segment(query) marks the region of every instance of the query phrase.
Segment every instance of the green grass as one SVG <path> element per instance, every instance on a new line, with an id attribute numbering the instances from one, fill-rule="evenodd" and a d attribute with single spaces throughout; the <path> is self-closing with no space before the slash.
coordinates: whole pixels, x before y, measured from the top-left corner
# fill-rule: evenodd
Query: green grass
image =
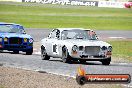
<path id="1" fill-rule="evenodd" d="M 124 58 L 129 61 L 132 61 L 132 41 L 110 41 L 107 43 L 109 43 L 113 46 L 113 50 L 112 53 L 114 57 L 119 57 Z"/>
<path id="2" fill-rule="evenodd" d="M 6 88 L 4 86 L 0 85 L 0 88 Z"/>
<path id="3" fill-rule="evenodd" d="M 79 6 L 71 6 L 53 5 L 45 4 L 27 3 L 14 3 L 0 2 L 0 21 L 3 22 L 9 22 L 18 23 L 23 25 L 28 28 L 47 28 L 66 27 L 78 27 L 95 29 L 100 30 L 132 30 L 132 10 L 130 9 L 124 9 L 106 8 L 91 7 Z"/>

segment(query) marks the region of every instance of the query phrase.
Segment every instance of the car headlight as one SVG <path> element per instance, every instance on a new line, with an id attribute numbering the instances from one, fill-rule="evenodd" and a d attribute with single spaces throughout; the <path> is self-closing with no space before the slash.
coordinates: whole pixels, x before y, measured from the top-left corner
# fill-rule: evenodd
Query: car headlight
<path id="1" fill-rule="evenodd" d="M 0 38 L 0 42 L 2 42 L 2 38 Z"/>
<path id="2" fill-rule="evenodd" d="M 29 40 L 29 43 L 33 43 L 33 39 L 31 37 Z"/>
<path id="3" fill-rule="evenodd" d="M 27 42 L 27 38 L 24 38 L 24 42 Z"/>
<path id="4" fill-rule="evenodd" d="M 8 38 L 6 36 L 4 39 L 4 42 L 7 42 L 8 40 Z"/>
<path id="5" fill-rule="evenodd" d="M 105 50 L 107 50 L 107 48 L 108 47 L 104 46 L 100 49 Z"/>
<path id="6" fill-rule="evenodd" d="M 77 52 L 78 48 L 75 44 L 72 48 L 73 53 L 74 52 Z"/>
<path id="7" fill-rule="evenodd" d="M 109 46 L 108 48 L 108 52 L 109 50 L 111 53 L 112 49 L 112 46 Z"/>

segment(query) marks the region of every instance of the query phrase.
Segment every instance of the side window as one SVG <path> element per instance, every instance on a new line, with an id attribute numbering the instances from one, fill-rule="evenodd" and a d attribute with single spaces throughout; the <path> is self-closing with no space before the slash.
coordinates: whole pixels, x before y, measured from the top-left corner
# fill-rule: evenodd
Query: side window
<path id="1" fill-rule="evenodd" d="M 56 30 L 56 38 L 59 39 L 60 39 L 60 31 L 58 30 Z"/>
<path id="2" fill-rule="evenodd" d="M 57 29 L 55 29 L 50 33 L 49 38 L 55 38 L 59 39 L 60 37 L 60 31 Z"/>

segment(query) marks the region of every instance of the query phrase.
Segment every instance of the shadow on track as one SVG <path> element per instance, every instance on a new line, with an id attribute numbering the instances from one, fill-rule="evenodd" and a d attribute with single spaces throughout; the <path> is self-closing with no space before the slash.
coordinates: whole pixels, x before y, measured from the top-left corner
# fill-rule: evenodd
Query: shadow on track
<path id="1" fill-rule="evenodd" d="M 27 54 L 24 52 L 15 53 L 12 51 L 4 51 L 0 52 L 1 53 L 13 54 L 25 55 Z"/>
<path id="2" fill-rule="evenodd" d="M 103 65 L 101 63 L 89 62 L 81 63 L 78 61 L 73 61 L 70 63 L 64 63 L 67 64 L 76 64 L 89 65 Z M 62 63 L 64 62 L 60 59 L 61 60 L 50 60 L 48 61 L 58 62 L 62 62 Z"/>
<path id="3" fill-rule="evenodd" d="M 89 65 L 98 65 L 102 66 L 100 65 L 105 66 L 113 66 L 126 67 L 132 67 L 132 63 L 125 64 L 117 63 L 112 63 L 109 65 L 102 65 L 102 63 L 98 61 L 95 61 L 91 62 L 93 61 L 88 61 L 84 63 L 82 63 L 78 61 L 73 61 L 70 63 L 64 63 L 67 64 L 76 64 Z M 59 62 L 63 63 L 61 59 L 59 60 L 52 60 L 54 59 L 48 61 Z"/>

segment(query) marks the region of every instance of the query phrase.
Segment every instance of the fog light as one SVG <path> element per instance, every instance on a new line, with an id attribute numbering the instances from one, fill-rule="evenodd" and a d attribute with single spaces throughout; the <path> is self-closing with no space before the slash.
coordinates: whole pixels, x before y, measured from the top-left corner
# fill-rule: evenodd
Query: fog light
<path id="1" fill-rule="evenodd" d="M 111 52 L 107 52 L 106 55 L 112 55 L 112 53 Z"/>
<path id="2" fill-rule="evenodd" d="M 0 48 L 2 48 L 2 45 L 0 45 Z"/>
<path id="3" fill-rule="evenodd" d="M 73 55 L 76 55 L 78 53 L 76 52 L 72 52 Z"/>
<path id="4" fill-rule="evenodd" d="M 8 38 L 4 38 L 4 42 L 7 42 L 8 40 Z"/>
<path id="5" fill-rule="evenodd" d="M 24 38 L 24 42 L 27 42 L 27 38 Z"/>

